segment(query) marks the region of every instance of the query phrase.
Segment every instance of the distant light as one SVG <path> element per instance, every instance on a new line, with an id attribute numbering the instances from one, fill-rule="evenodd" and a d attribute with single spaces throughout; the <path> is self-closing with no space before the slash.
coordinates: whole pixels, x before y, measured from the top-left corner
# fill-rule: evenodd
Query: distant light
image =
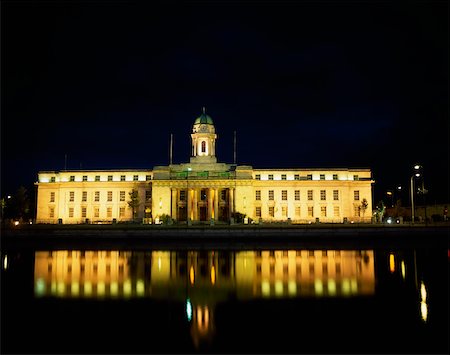
<path id="1" fill-rule="evenodd" d="M 420 165 L 415 165 L 414 168 L 415 170 L 419 170 L 420 169 Z"/>
<path id="2" fill-rule="evenodd" d="M 8 262 L 7 255 L 5 255 L 3 263 L 3 268 L 6 270 L 8 266 Z"/>
<path id="3" fill-rule="evenodd" d="M 11 199 L 11 195 L 9 195 L 8 194 L 7 199 Z"/>
<path id="4" fill-rule="evenodd" d="M 400 190 L 403 188 L 400 186 L 398 186 L 397 189 Z"/>
<path id="5" fill-rule="evenodd" d="M 14 224 L 16 226 L 20 225 L 19 224 L 19 221 L 15 221 Z"/>
<path id="6" fill-rule="evenodd" d="M 416 177 L 420 177 L 420 173 L 416 173 L 415 175 Z"/>
<path id="7" fill-rule="evenodd" d="M 425 302 L 421 302 L 421 317 L 424 322 L 428 321 L 427 320 L 428 310 L 427 303 Z"/>
<path id="8" fill-rule="evenodd" d="M 402 259 L 401 264 L 401 273 L 404 280 L 406 276 L 406 269 L 404 261 Z"/>
<path id="9" fill-rule="evenodd" d="M 422 301 L 425 302 L 427 298 L 427 293 L 425 285 L 422 280 L 421 285 L 421 291 L 420 289 Z"/>
<path id="10" fill-rule="evenodd" d="M 194 284 L 195 280 L 195 272 L 193 266 L 191 265 L 189 274 L 190 278 L 190 283 L 193 284 Z"/>
<path id="11" fill-rule="evenodd" d="M 389 261 L 390 268 L 390 272 L 393 273 L 395 272 L 395 258 L 394 254 L 390 254 Z"/>
<path id="12" fill-rule="evenodd" d="M 210 278 L 211 276 L 211 281 L 212 285 L 214 285 L 216 280 L 215 268 L 213 264 L 211 267 Z"/>
<path id="13" fill-rule="evenodd" d="M 388 195 L 392 195 L 392 192 L 391 191 L 387 191 L 386 194 Z"/>
<path id="14" fill-rule="evenodd" d="M 188 298 L 186 302 L 186 313 L 188 321 L 191 321 L 192 319 L 192 305 L 190 299 Z"/>

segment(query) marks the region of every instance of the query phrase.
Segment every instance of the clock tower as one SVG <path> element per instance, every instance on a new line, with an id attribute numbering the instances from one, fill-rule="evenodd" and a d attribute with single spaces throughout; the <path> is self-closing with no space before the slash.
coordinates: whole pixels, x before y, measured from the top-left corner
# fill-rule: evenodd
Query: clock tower
<path id="1" fill-rule="evenodd" d="M 212 118 L 206 114 L 205 108 L 203 107 L 201 115 L 195 120 L 191 136 L 192 145 L 190 163 L 216 163 L 217 159 L 215 155 L 215 143 L 217 136 L 215 133 L 215 129 Z"/>

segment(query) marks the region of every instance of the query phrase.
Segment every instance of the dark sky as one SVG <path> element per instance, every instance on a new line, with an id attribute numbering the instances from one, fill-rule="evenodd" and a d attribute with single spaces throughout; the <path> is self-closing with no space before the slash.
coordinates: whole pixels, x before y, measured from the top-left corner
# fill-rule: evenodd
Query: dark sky
<path id="1" fill-rule="evenodd" d="M 377 201 L 389 189 L 399 184 L 407 188 L 414 163 L 422 164 L 430 201 L 449 202 L 448 37 L 448 1 L 405 2 L 371 1 L 320 1 L 302 2 L 280 1 L 215 1 L 157 2 L 87 1 L 2 1 L 2 147 L 2 196 L 14 192 L 20 185 L 31 186 L 40 170 L 62 170 L 67 153 L 67 169 L 150 168 L 168 163 L 168 145 L 170 134 L 174 134 L 174 164 L 189 161 L 191 126 L 204 105 L 213 119 L 218 133 L 217 154 L 219 162 L 233 161 L 233 131 L 237 130 L 237 162 L 258 168 L 367 167 L 372 168 Z"/>

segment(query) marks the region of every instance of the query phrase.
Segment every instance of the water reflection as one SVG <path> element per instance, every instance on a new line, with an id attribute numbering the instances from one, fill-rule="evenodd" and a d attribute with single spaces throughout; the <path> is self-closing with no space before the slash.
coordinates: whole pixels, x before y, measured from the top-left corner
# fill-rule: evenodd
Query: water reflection
<path id="1" fill-rule="evenodd" d="M 36 296 L 75 297 L 94 298 L 113 297 L 111 298 L 145 297 L 185 299 L 189 291 L 192 300 L 197 298 L 212 301 L 219 301 L 232 292 L 238 299 L 259 298 L 308 297 L 335 297 L 373 294 L 375 289 L 374 255 L 372 250 L 359 251 L 337 250 L 278 250 L 233 252 L 195 251 L 180 252 L 166 251 L 135 252 L 131 251 L 63 251 L 39 251 L 35 253 L 34 291 Z"/>

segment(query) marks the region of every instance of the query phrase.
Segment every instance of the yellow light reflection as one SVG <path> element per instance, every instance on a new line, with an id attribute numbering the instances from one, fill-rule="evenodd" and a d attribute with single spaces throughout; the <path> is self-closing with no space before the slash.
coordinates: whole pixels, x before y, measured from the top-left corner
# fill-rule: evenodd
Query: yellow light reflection
<path id="1" fill-rule="evenodd" d="M 351 279 L 350 284 L 351 282 L 351 289 L 352 293 L 357 293 L 358 288 L 357 281 L 356 279 Z"/>
<path id="2" fill-rule="evenodd" d="M 421 302 L 421 317 L 424 322 L 428 321 L 427 320 L 428 310 L 427 303 L 425 302 Z"/>
<path id="3" fill-rule="evenodd" d="M 321 296 L 323 293 L 323 285 L 322 280 L 318 279 L 316 279 L 314 284 L 315 294 Z"/>
<path id="4" fill-rule="evenodd" d="M 278 281 L 275 282 L 275 294 L 278 296 L 282 296 L 283 294 L 283 290 L 284 292 L 283 282 L 278 280 Z"/>
<path id="5" fill-rule="evenodd" d="M 92 286 L 91 281 L 90 283 L 89 281 L 84 283 L 84 295 L 86 296 L 90 296 L 92 293 Z"/>
<path id="6" fill-rule="evenodd" d="M 391 253 L 389 258 L 390 272 L 393 273 L 395 272 L 395 258 L 394 254 Z"/>
<path id="7" fill-rule="evenodd" d="M 7 255 L 5 255 L 4 259 L 3 266 L 6 271 L 8 264 L 8 262 Z"/>
<path id="8" fill-rule="evenodd" d="M 404 261 L 402 259 L 401 264 L 401 274 L 403 278 L 404 280 L 406 276 L 406 270 L 404 269 L 406 269 Z"/>
<path id="9" fill-rule="evenodd" d="M 421 284 L 421 288 L 420 290 L 421 294 L 421 298 L 423 302 L 426 302 L 427 297 L 427 293 L 425 285 L 422 280 Z"/>
<path id="10" fill-rule="evenodd" d="M 210 278 L 211 276 L 211 282 L 214 286 L 216 279 L 215 268 L 213 264 L 211 267 Z"/>
<path id="11" fill-rule="evenodd" d="M 57 289 L 57 285 L 55 281 L 52 281 L 51 284 L 51 293 L 54 294 L 55 294 Z"/>
<path id="12" fill-rule="evenodd" d="M 62 295 L 63 294 L 65 293 L 65 286 L 64 282 L 59 282 L 57 285 L 57 290 L 58 294 Z"/>
<path id="13" fill-rule="evenodd" d="M 336 293 L 336 284 L 334 280 L 333 279 L 329 279 L 331 280 L 328 280 L 328 293 L 331 295 L 335 295 Z"/>
<path id="14" fill-rule="evenodd" d="M 138 296 L 143 296 L 145 292 L 145 285 L 143 280 L 139 279 L 136 284 L 136 292 Z"/>
<path id="15" fill-rule="evenodd" d="M 297 285 L 296 281 L 291 280 L 288 284 L 288 291 L 289 295 L 294 296 L 297 294 Z"/>
<path id="16" fill-rule="evenodd" d="M 77 282 L 72 282 L 71 287 L 71 294 L 75 296 L 78 296 L 79 294 L 79 283 Z"/>
<path id="17" fill-rule="evenodd" d="M 344 295 L 348 295 L 350 292 L 350 281 L 347 279 L 343 279 L 342 282 L 342 292 Z"/>
<path id="18" fill-rule="evenodd" d="M 270 296 L 270 282 L 266 280 L 261 282 L 261 292 L 263 296 Z"/>
<path id="19" fill-rule="evenodd" d="M 195 274 L 193 265 L 191 265 L 189 273 L 190 279 L 190 283 L 193 284 L 194 284 L 195 280 Z"/>
<path id="20" fill-rule="evenodd" d="M 123 284 L 123 288 L 124 296 L 127 297 L 131 296 L 132 291 L 132 287 L 131 282 L 130 280 L 125 280 Z"/>
<path id="21" fill-rule="evenodd" d="M 98 282 L 97 287 L 97 295 L 101 297 L 105 295 L 105 283 L 103 282 Z"/>
<path id="22" fill-rule="evenodd" d="M 117 296 L 118 292 L 118 286 L 117 282 L 111 282 L 110 287 L 110 292 L 112 296 Z"/>
<path id="23" fill-rule="evenodd" d="M 159 257 L 158 260 L 158 269 L 160 272 L 161 268 L 161 257 Z"/>
<path id="24" fill-rule="evenodd" d="M 35 289 L 35 293 L 37 296 L 41 296 L 45 295 L 46 288 L 45 281 L 44 279 L 40 278 L 36 281 Z"/>

